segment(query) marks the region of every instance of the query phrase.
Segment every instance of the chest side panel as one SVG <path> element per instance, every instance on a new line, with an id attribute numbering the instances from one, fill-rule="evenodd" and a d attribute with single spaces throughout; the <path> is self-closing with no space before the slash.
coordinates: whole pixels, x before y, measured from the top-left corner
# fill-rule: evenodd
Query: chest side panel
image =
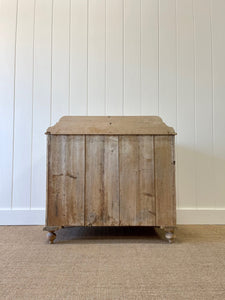
<path id="1" fill-rule="evenodd" d="M 174 136 L 154 136 L 155 154 L 155 184 L 156 206 L 156 225 L 161 226 L 172 226 L 176 225 L 176 209 L 175 186 L 175 171 L 174 148 Z"/>
<path id="2" fill-rule="evenodd" d="M 47 138 L 49 138 L 48 155 L 48 188 L 47 199 L 48 197 L 47 206 L 47 225 L 51 226 L 58 225 L 56 226 L 65 225 L 84 225 L 84 195 L 85 173 L 85 137 L 81 135 L 76 136 L 52 135 Z"/>

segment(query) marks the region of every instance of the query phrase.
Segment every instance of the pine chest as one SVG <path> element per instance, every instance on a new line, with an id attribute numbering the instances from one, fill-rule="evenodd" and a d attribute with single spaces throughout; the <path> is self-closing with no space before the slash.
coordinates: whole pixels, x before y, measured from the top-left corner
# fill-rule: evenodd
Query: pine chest
<path id="1" fill-rule="evenodd" d="M 47 186 L 46 225 L 43 229 L 48 231 L 48 237 L 51 244 L 56 237 L 55 230 L 65 226 L 152 226 L 164 228 L 168 241 L 172 242 L 174 238 L 173 231 L 176 224 L 175 175 L 174 142 L 175 131 L 171 128 L 165 125 L 160 118 L 155 116 L 90 117 L 65 116 L 54 126 L 47 129 Z"/>

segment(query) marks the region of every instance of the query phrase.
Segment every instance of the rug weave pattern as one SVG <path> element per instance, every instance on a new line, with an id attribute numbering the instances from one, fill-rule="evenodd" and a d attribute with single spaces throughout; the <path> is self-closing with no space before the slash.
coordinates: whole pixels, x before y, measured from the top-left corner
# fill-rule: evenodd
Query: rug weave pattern
<path id="1" fill-rule="evenodd" d="M 114 299 L 118 300 L 167 299 L 200 299 L 205 300 L 210 299 L 225 299 L 225 226 L 178 226 L 177 233 L 177 242 L 170 245 L 159 237 L 151 228 L 123 228 L 119 229 L 109 228 L 67 228 L 59 230 L 55 245 L 48 245 L 46 238 L 46 233 L 42 231 L 42 226 L 1 226 L 0 231 L 1 238 L 0 243 L 0 299 L 43 299 L 72 299 L 109 300 Z"/>

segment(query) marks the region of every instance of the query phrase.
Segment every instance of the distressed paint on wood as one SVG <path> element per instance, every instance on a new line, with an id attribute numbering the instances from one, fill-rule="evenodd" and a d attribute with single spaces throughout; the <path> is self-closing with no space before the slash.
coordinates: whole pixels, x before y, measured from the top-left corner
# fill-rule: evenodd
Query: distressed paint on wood
<path id="1" fill-rule="evenodd" d="M 84 136 L 55 136 L 50 136 L 48 175 L 48 220 L 47 222 L 49 226 L 72 225 L 84 225 L 84 178 L 85 164 L 84 160 L 85 138 Z"/>
<path id="2" fill-rule="evenodd" d="M 175 189 L 175 172 L 174 149 L 174 137 L 170 136 L 154 136 L 154 147 L 155 157 L 154 155 L 155 163 L 155 185 L 156 207 L 156 225 L 161 226 L 174 226 L 176 223 L 176 212 Z"/>
<path id="3" fill-rule="evenodd" d="M 133 225 L 155 225 L 155 208 L 154 185 L 154 166 L 153 136 L 119 136 L 119 154 L 120 176 L 120 226 Z"/>
<path id="4" fill-rule="evenodd" d="M 102 226 L 119 225 L 119 196 L 118 173 L 118 137 L 110 136 L 86 136 L 86 186 L 85 209 L 85 225 Z"/>

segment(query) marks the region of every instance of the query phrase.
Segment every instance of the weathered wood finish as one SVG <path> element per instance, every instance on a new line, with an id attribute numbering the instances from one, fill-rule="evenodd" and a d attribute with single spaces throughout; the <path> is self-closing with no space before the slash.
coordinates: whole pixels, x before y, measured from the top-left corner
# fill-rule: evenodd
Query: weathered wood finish
<path id="1" fill-rule="evenodd" d="M 80 134 L 97 135 L 162 135 L 174 135 L 176 134 L 173 128 L 169 127 L 164 123 L 160 117 L 156 116 L 64 116 L 53 126 L 48 128 L 46 133 L 49 134 L 61 135 L 59 134 L 68 135 Z"/>
<path id="2" fill-rule="evenodd" d="M 110 136 L 86 136 L 86 187 L 85 210 L 85 225 L 102 226 L 106 226 L 119 225 L 119 193 L 118 176 L 119 172 L 118 167 L 118 137 Z"/>
<path id="3" fill-rule="evenodd" d="M 145 225 L 152 226 L 156 224 L 155 216 L 156 214 L 155 200 L 154 171 L 154 149 L 153 136 L 138 136 L 139 155 L 138 160 L 139 164 L 138 171 L 138 183 L 139 187 L 137 200 L 136 207 L 136 225 Z"/>
<path id="4" fill-rule="evenodd" d="M 136 225 L 151 226 L 155 225 L 155 208 L 154 185 L 154 161 L 153 140 L 153 136 L 120 136 L 119 139 L 120 178 L 120 225 Z"/>
<path id="5" fill-rule="evenodd" d="M 85 181 L 84 177 L 85 173 L 85 163 L 84 159 L 85 149 L 85 136 L 60 136 L 52 135 L 48 137 L 50 140 L 49 144 L 48 181 L 48 188 L 47 225 L 51 226 L 58 225 L 58 226 L 65 225 L 84 225 L 84 185 Z"/>
<path id="6" fill-rule="evenodd" d="M 126 136 L 77 136 L 49 135 L 48 151 L 49 155 L 48 168 L 48 199 L 46 224 L 50 226 L 73 225 L 112 226 L 116 225 L 127 226 L 172 226 L 176 224 L 175 194 L 174 136 L 138 136 L 134 135 Z"/>
<path id="7" fill-rule="evenodd" d="M 155 135 L 151 134 L 99 134 L 93 134 L 98 131 L 100 125 L 104 126 L 101 133 L 109 126 L 107 122 L 112 119 L 108 117 L 90 117 L 90 124 L 85 127 L 88 132 L 91 125 L 92 134 L 77 135 L 78 134 L 59 134 L 61 132 L 72 132 L 80 118 L 74 117 L 66 117 L 49 130 L 53 132 L 59 132 L 55 134 L 48 133 L 47 215 L 45 230 L 50 231 L 49 240 L 53 243 L 55 228 L 66 226 L 159 226 L 169 229 L 165 237 L 171 242 L 173 238 L 172 231 L 176 224 L 175 177 L 174 142 L 174 134 Z M 129 133 L 134 129 L 133 121 L 137 125 L 143 121 L 153 124 L 153 128 L 150 132 L 154 132 L 156 123 L 161 124 L 164 131 L 166 125 L 156 117 L 135 118 L 131 117 L 118 117 L 113 120 L 113 129 L 115 133 L 122 124 L 122 131 L 131 125 Z M 75 122 L 70 131 L 68 127 L 64 127 L 71 123 L 74 118 Z M 142 124 L 143 132 L 148 128 Z M 93 127 L 99 118 L 99 124 Z"/>
<path id="8" fill-rule="evenodd" d="M 155 185 L 156 207 L 156 225 L 165 226 L 175 226 L 176 222 L 176 213 L 175 190 L 175 170 L 174 147 L 174 136 L 154 136 L 155 160 Z"/>
<path id="9" fill-rule="evenodd" d="M 137 136 L 121 136 L 119 142 L 119 148 L 120 180 L 120 226 L 131 225 L 136 225 L 136 207 L 138 192 L 138 145 Z"/>

